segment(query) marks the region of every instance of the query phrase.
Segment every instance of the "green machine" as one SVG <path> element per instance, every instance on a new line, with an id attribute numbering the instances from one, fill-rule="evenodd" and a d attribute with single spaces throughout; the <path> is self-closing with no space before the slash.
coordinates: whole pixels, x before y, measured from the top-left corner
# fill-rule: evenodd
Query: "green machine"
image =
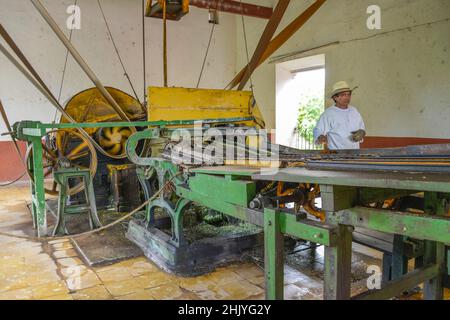
<path id="1" fill-rule="evenodd" d="M 144 235 L 151 233 L 148 228 L 153 220 L 153 209 L 158 206 L 170 208 L 172 221 L 172 240 L 178 247 L 183 246 L 182 218 L 183 209 L 188 203 L 193 202 L 261 227 L 264 231 L 266 294 L 267 299 L 283 299 L 283 234 L 325 245 L 325 270 L 324 299 L 384 299 L 396 296 L 420 283 L 424 283 L 424 298 L 429 299 L 442 299 L 445 278 L 447 274 L 446 245 L 450 245 L 450 222 L 448 202 L 450 198 L 450 175 L 440 173 L 447 170 L 446 161 L 447 145 L 441 151 L 426 147 L 419 152 L 414 149 L 380 150 L 368 153 L 343 152 L 333 155 L 323 156 L 325 165 L 338 158 L 351 163 L 356 158 L 371 162 L 373 157 L 389 159 L 378 163 L 374 170 L 312 170 L 308 168 L 308 158 L 313 160 L 313 165 L 317 165 L 318 154 L 309 152 L 303 154 L 287 149 L 280 151 L 279 160 L 288 162 L 303 161 L 304 166 L 284 167 L 271 174 L 256 166 L 223 165 L 188 167 L 173 162 L 174 157 L 163 152 L 162 156 L 145 158 L 139 157 L 134 151 L 139 140 L 158 139 L 159 131 L 148 130 L 131 136 L 127 143 L 127 153 L 130 160 L 142 168 L 155 171 L 158 177 L 174 177 L 172 191 L 178 201 L 170 203 L 164 196 L 148 205 L 146 216 L 147 226 L 134 222 L 129 223 L 128 237 L 151 252 L 147 256 L 170 255 L 165 247 L 147 243 L 155 240 Z M 421 264 L 412 272 L 408 272 L 404 262 L 405 253 L 400 248 L 396 248 L 392 263 L 392 279 L 386 282 L 380 290 L 371 291 L 355 297 L 350 297 L 350 288 L 352 233 L 355 227 L 361 227 L 420 241 L 424 246 Z M 419 214 L 369 207 L 371 203 L 418 193 L 422 193 L 424 197 L 424 212 Z M 323 221 L 309 218 L 304 212 L 295 209 L 299 205 L 306 207 L 312 191 L 303 187 L 307 185 L 320 186 L 322 209 L 325 214 Z M 282 184 L 293 191 L 286 195 L 264 193 L 268 186 Z M 405 157 L 414 158 L 412 151 L 427 159 L 419 159 L 414 163 L 404 161 Z M 394 171 L 385 165 L 391 163 L 393 158 L 399 159 Z M 296 203 L 294 209 L 287 209 L 286 203 Z M 149 178 L 141 169 L 141 181 Z"/>
<path id="2" fill-rule="evenodd" d="M 127 237 L 139 245 L 150 259 L 166 262 L 189 261 L 190 245 L 183 235 L 183 216 L 187 207 L 193 203 L 260 227 L 263 231 L 267 299 L 283 299 L 283 275 L 285 235 L 325 245 L 324 299 L 387 299 L 395 296 L 424 282 L 424 299 L 442 299 L 446 276 L 449 272 L 448 247 L 450 243 L 450 219 L 449 215 L 450 177 L 447 170 L 448 146 L 437 149 L 430 147 L 418 149 L 378 150 L 329 154 L 319 154 L 315 152 L 302 152 L 280 147 L 278 162 L 282 164 L 280 168 L 270 171 L 256 165 L 229 165 L 226 161 L 209 163 L 201 162 L 194 165 L 173 156 L 179 142 L 167 143 L 167 138 L 178 130 L 191 130 L 195 121 L 133 122 L 133 126 L 150 127 L 134 134 L 127 140 L 126 149 L 129 160 L 137 166 L 137 173 L 148 200 L 160 186 L 171 185 L 161 195 L 148 203 L 142 219 L 136 218 L 130 222 Z M 350 289 L 352 233 L 356 226 L 414 240 L 423 244 L 422 263 L 409 273 L 405 267 L 402 246 L 396 248 L 392 261 L 392 278 L 383 284 L 382 288 L 351 297 Z M 33 156 L 29 164 L 33 169 L 34 179 L 32 183 L 33 212 L 39 236 L 47 236 L 41 141 L 47 130 L 68 128 L 130 126 L 130 123 L 64 124 L 44 124 L 37 122 L 21 122 L 14 125 L 14 136 L 33 145 Z M 388 199 L 398 198 L 419 193 L 423 196 L 423 212 L 415 213 L 369 205 Z M 161 237 L 158 229 L 156 208 L 164 209 L 170 218 L 171 236 Z M 146 141 L 154 146 L 151 156 L 136 153 L 137 144 Z M 244 119 L 216 119 L 204 122 L 204 131 L 214 124 L 232 123 Z M 318 196 L 319 190 L 322 201 L 322 209 L 310 208 L 312 198 Z M 246 156 L 251 158 L 254 150 L 246 145 Z M 218 131 L 230 128 L 218 125 Z M 220 260 L 220 253 L 215 256 Z"/>

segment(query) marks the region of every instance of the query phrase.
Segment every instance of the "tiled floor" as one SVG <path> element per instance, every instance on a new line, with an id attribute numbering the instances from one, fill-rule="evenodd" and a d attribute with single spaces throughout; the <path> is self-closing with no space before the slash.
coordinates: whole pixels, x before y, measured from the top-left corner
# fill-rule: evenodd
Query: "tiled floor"
<path id="1" fill-rule="evenodd" d="M 213 273 L 193 278 L 183 278 L 174 276 L 161 271 L 144 257 L 135 258 L 108 266 L 92 268 L 85 265 L 79 257 L 69 240 L 57 240 L 45 243 L 0 236 L 0 299 L 47 299 L 62 300 L 111 299 L 186 299 L 190 300 L 235 299 L 264 299 L 264 279 L 263 270 L 253 263 L 241 263 L 218 269 Z M 0 188 L 0 231 L 10 233 L 25 235 L 25 231 L 31 227 L 31 219 L 26 204 L 29 199 L 28 187 Z M 318 270 L 306 270 L 302 273 L 287 266 L 285 272 L 285 299 L 322 299 L 322 275 L 320 259 L 313 258 Z M 364 281 L 360 279 L 353 284 L 352 291 L 359 292 Z M 353 264 L 361 263 L 361 259 L 366 259 L 364 255 L 358 255 Z M 420 293 L 409 299 L 420 299 Z M 450 299 L 450 294 L 447 290 L 445 298 Z M 368 260 L 377 260 L 367 255 Z M 315 254 L 321 255 L 320 250 Z"/>

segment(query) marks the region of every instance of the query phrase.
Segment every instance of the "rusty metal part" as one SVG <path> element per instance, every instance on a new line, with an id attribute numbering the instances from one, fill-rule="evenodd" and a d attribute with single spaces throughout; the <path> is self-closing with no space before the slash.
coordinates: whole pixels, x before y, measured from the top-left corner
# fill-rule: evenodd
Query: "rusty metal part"
<path id="1" fill-rule="evenodd" d="M 320 189 L 319 185 L 313 184 L 302 184 L 294 185 L 290 184 L 286 189 L 284 182 L 276 182 L 274 181 L 265 186 L 253 200 L 249 203 L 249 207 L 252 209 L 260 210 L 268 206 L 275 206 L 281 208 L 285 208 L 287 203 L 293 203 L 295 213 L 299 213 L 302 209 L 311 215 L 325 222 L 325 212 L 315 206 L 315 202 L 316 198 L 320 197 Z M 275 190 L 271 188 L 275 186 Z"/>
<path id="2" fill-rule="evenodd" d="M 162 0 L 157 0 L 154 5 L 152 0 L 148 0 L 146 4 L 145 17 L 149 17 L 163 19 L 164 13 L 163 7 L 166 6 L 166 17 L 168 20 L 177 21 L 181 19 L 185 15 L 189 12 L 189 0 L 168 0 L 170 1 Z"/>
<path id="3" fill-rule="evenodd" d="M 189 0 L 190 5 L 200 8 L 216 10 L 229 13 L 240 14 L 247 16 L 259 18 L 270 19 L 273 13 L 273 9 L 269 7 L 262 6 L 243 2 L 238 1 L 222 0 L 217 5 L 215 0 Z"/>
<path id="4" fill-rule="evenodd" d="M 315 184 L 305 184 L 303 185 L 306 190 L 307 195 L 307 199 L 305 201 L 302 205 L 303 209 L 308 213 L 318 218 L 323 222 L 325 221 L 325 211 L 324 211 L 320 209 L 315 206 L 315 199 L 319 197 L 320 197 L 320 186 Z"/>
<path id="5" fill-rule="evenodd" d="M 239 1 L 223 0 L 215 1 L 217 0 L 169 0 L 167 4 L 167 19 L 176 21 L 180 20 L 183 16 L 189 12 L 189 5 L 190 5 L 203 9 L 214 10 L 234 14 L 241 14 L 245 16 L 267 19 L 270 19 L 273 13 L 273 9 L 269 7 L 252 4 Z M 157 0 L 154 5 L 152 0 L 147 0 L 145 14 L 146 17 L 158 18 L 162 19 L 162 12 L 163 0 Z"/>

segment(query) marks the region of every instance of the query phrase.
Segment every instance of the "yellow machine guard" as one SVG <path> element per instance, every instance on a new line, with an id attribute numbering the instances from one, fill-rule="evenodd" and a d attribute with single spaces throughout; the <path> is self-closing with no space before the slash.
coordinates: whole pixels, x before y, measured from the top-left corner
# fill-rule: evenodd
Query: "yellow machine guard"
<path id="1" fill-rule="evenodd" d="M 155 87 L 148 87 L 148 94 L 149 98 L 148 117 L 149 121 L 193 120 L 200 120 L 226 118 L 253 117 L 255 120 L 241 122 L 236 124 L 260 128 L 264 128 L 264 122 L 259 109 L 250 91 L 234 91 L 228 90 L 206 89 Z"/>

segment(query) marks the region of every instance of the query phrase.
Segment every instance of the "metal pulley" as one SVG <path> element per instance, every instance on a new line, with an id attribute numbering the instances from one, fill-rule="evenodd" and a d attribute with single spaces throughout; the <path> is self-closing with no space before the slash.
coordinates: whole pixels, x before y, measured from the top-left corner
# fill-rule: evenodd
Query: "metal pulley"
<path id="1" fill-rule="evenodd" d="M 102 95 L 98 89 L 94 87 L 83 91 L 72 97 L 65 106 L 65 110 L 76 122 L 83 123 L 114 122 L 122 120 Z M 125 127 L 99 128 L 85 128 L 86 132 L 95 139 L 108 155 L 113 158 L 126 158 L 125 147 L 126 139 L 134 132 L 132 128 Z M 140 120 L 145 119 L 145 114 L 141 105 L 136 99 L 122 91 L 111 87 L 106 87 L 107 90 L 130 120 Z M 59 123 L 69 123 L 66 117 L 62 116 Z"/>

